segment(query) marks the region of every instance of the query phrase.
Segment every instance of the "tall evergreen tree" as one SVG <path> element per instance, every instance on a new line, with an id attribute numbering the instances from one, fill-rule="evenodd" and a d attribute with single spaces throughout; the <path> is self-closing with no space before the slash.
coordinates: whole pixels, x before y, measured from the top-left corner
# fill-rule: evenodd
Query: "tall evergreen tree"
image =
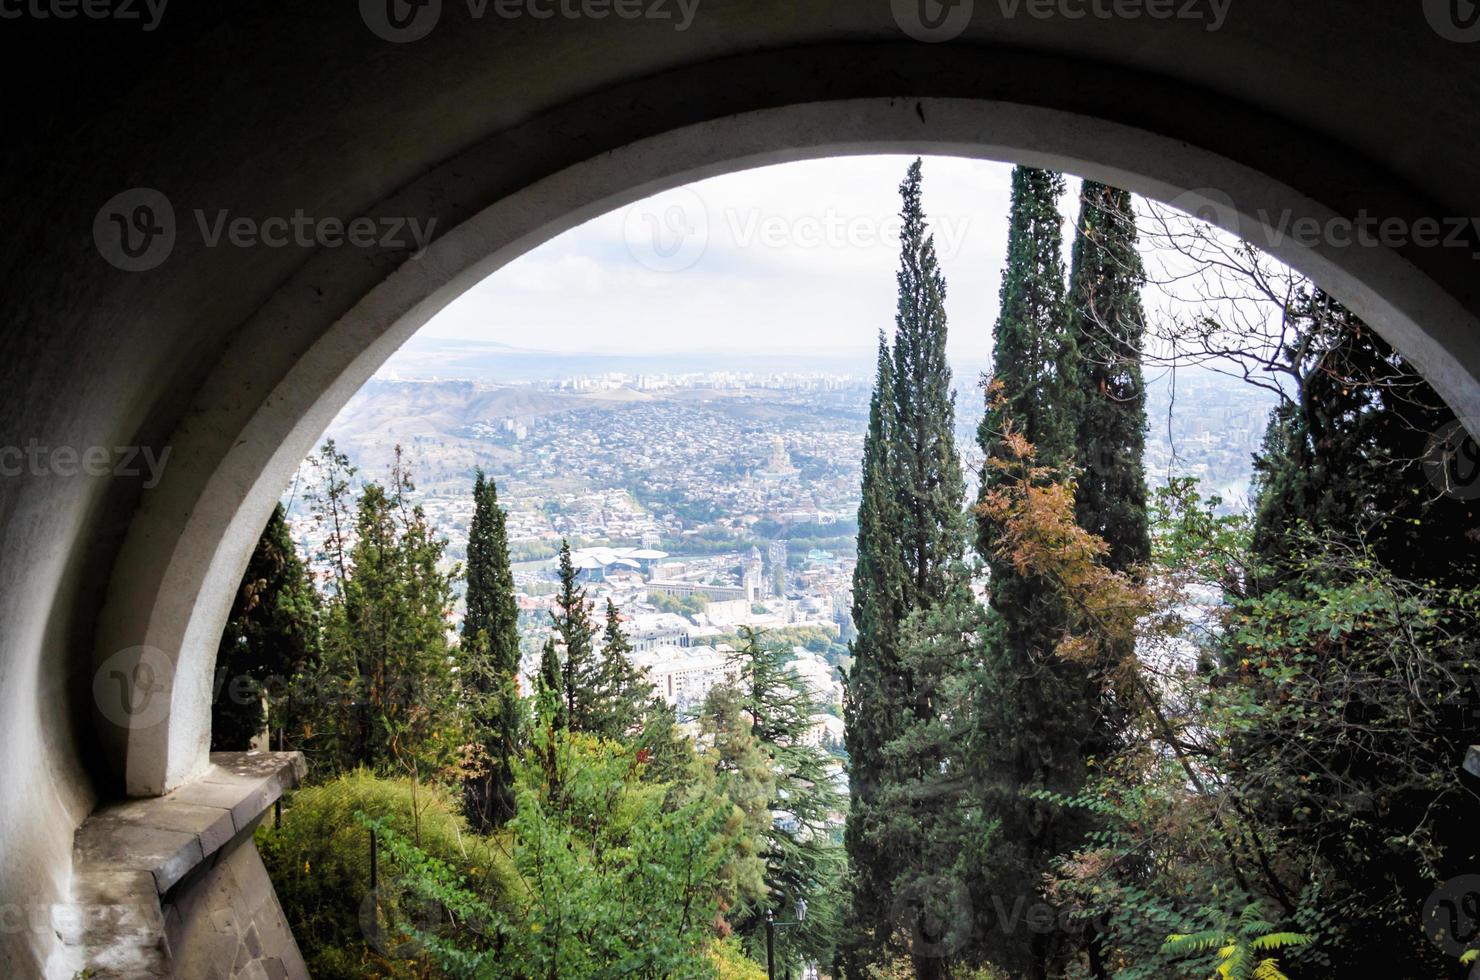
<path id="1" fill-rule="evenodd" d="M 888 477 L 893 394 L 892 363 L 885 337 L 880 336 L 877 372 L 863 452 L 857 559 L 852 582 L 854 637 L 850 645 L 852 664 L 848 673 L 844 700 L 845 744 L 849 757 L 850 812 L 844 833 L 853 882 L 848 958 L 849 976 L 861 976 L 864 964 L 878 954 L 890 927 L 889 857 L 879 845 L 877 827 L 883 816 L 875 807 L 884 776 L 883 748 L 898 732 L 898 709 L 893 696 L 899 671 L 896 643 L 899 624 L 903 617 L 904 567 L 898 552 L 896 504 Z"/>
<path id="2" fill-rule="evenodd" d="M 485 832 L 510 820 L 515 812 L 513 782 L 520 718 L 517 682 L 520 654 L 517 606 L 507 544 L 506 518 L 498 502 L 496 483 L 478 469 L 473 487 L 475 509 L 467 549 L 467 585 L 461 643 L 464 664 L 480 697 L 480 710 L 473 723 L 484 748 L 484 771 L 469 778 L 465 785 L 465 809 L 472 826 Z"/>
<path id="3" fill-rule="evenodd" d="M 777 959 L 783 962 L 823 962 L 836 946 L 841 912 L 830 884 L 842 873 L 843 852 L 831 834 L 830 819 L 844 808 L 843 796 L 834 785 L 831 753 L 806 738 L 824 707 L 789 663 L 790 657 L 784 648 L 766 642 L 761 632 L 744 626 L 741 631 L 741 647 L 728 661 L 737 679 L 733 687 L 738 703 L 748 720 L 750 733 L 765 752 L 773 782 L 763 834 L 765 896 L 736 920 L 737 929 L 746 936 L 754 956 L 764 954 L 764 913 L 768 909 L 788 919 L 799 902 L 807 902 L 807 920 L 776 936 Z M 782 820 L 769 819 L 772 813 L 785 814 Z"/>
<path id="4" fill-rule="evenodd" d="M 563 674 L 561 660 L 554 636 L 549 636 L 543 646 L 536 686 L 536 711 L 541 725 L 553 729 L 562 729 L 566 726 L 564 700 Z"/>
<path id="5" fill-rule="evenodd" d="M 881 336 L 878 372 L 864 449 L 857 566 L 854 577 L 854 664 L 848 680 L 845 714 L 852 805 L 845 837 L 854 879 L 850 968 L 855 973 L 889 943 L 894 932 L 892 882 L 901 854 L 886 853 L 879 843 L 891 835 L 889 823 L 896 815 L 877 806 L 880 792 L 891 783 L 920 777 L 889 766 L 884 749 L 911 725 L 928 721 L 934 708 L 898 655 L 899 625 L 910 611 L 931 608 L 949 592 L 948 569 L 959 558 L 965 545 L 964 481 L 954 443 L 954 398 L 946 355 L 945 285 L 921 203 L 921 161 L 914 161 L 901 185 L 901 247 L 893 350 Z"/>
<path id="6" fill-rule="evenodd" d="M 594 697 L 595 702 L 593 723 L 595 731 L 612 740 L 629 739 L 643 730 L 645 721 L 656 705 L 656 688 L 631 661 L 632 645 L 622 626 L 618 606 L 608 597 Z"/>
<path id="7" fill-rule="evenodd" d="M 267 729 L 270 713 L 275 726 L 282 730 L 295 708 L 287 699 L 295 687 L 294 678 L 317 656 L 318 597 L 290 537 L 283 506 L 278 504 L 267 522 L 238 588 L 218 649 L 216 661 L 217 692 L 212 719 L 212 749 L 219 751 L 241 751 Z M 264 710 L 264 697 L 271 699 L 278 698 Z"/>
<path id="8" fill-rule="evenodd" d="M 458 747 L 468 744 L 466 711 L 450 667 L 446 623 L 452 604 L 451 574 L 441 567 L 446 541 L 438 537 L 421 507 L 411 505 L 412 482 L 398 446 L 389 486 L 367 483 L 360 494 L 354 517 L 353 543 L 346 551 L 342 537 L 325 550 L 344 553 L 348 578 L 339 579 L 325 618 L 322 667 L 326 677 L 347 686 L 344 698 L 322 698 L 324 746 L 333 754 L 329 765 L 401 772 L 415 780 L 453 764 Z"/>
<path id="9" fill-rule="evenodd" d="M 1139 292 L 1145 280 L 1130 192 L 1085 179 L 1081 190 L 1079 219 L 1073 248 L 1069 294 L 1069 325 L 1071 341 L 1077 352 L 1079 410 L 1077 440 L 1076 518 L 1080 526 L 1108 543 L 1108 567 L 1122 571 L 1146 564 L 1150 556 L 1144 457 L 1146 421 L 1146 399 L 1141 360 L 1145 323 Z"/>
<path id="10" fill-rule="evenodd" d="M 562 717 L 564 726 L 573 731 L 597 734 L 602 733 L 603 703 L 601 684 L 602 665 L 595 647 L 596 630 L 591 617 L 592 609 L 585 590 L 578 585 L 568 541 L 563 541 L 559 557 L 560 588 L 556 595 L 556 610 L 551 613 L 554 628 L 564 648 L 561 664 Z"/>
<path id="11" fill-rule="evenodd" d="M 901 259 L 897 277 L 898 292 L 893 353 L 891 442 L 890 465 L 893 492 L 898 502 L 899 537 L 906 576 L 904 599 L 908 609 L 928 608 L 947 593 L 947 569 L 962 553 L 965 543 L 964 480 L 954 440 L 955 412 L 950 370 L 946 357 L 947 326 L 945 309 L 946 285 L 925 220 L 921 198 L 921 161 L 914 161 L 900 190 L 902 200 Z"/>
<path id="12" fill-rule="evenodd" d="M 1056 172 L 1020 166 L 1013 170 L 1009 236 L 998 318 L 993 328 L 993 381 L 1002 397 L 990 400 L 978 434 L 979 443 L 989 459 L 1003 455 L 999 442 L 1008 418 L 1036 448 L 1038 462 L 1050 466 L 1064 466 L 1074 455 L 1078 429 L 1078 352 L 1068 329 L 1060 214 L 1056 204 L 1064 189 L 1064 177 Z M 989 465 L 983 472 L 983 490 L 995 481 Z M 990 537 L 979 538 L 985 552 L 990 551 Z M 978 530 L 986 534 L 990 529 L 983 525 Z"/>
<path id="13" fill-rule="evenodd" d="M 985 822 L 997 825 L 968 866 L 974 867 L 979 954 L 1012 974 L 1042 980 L 1062 968 L 1077 941 L 1066 933 L 1017 929 L 1013 904 L 1039 902 L 1039 886 L 1053 858 L 1077 844 L 1085 829 L 1084 817 L 1027 795 L 1039 790 L 1072 794 L 1082 785 L 1088 756 L 1103 731 L 1098 683 L 1089 670 L 1054 655 L 1066 614 L 1054 591 L 1020 573 L 996 551 L 998 528 L 984 515 L 978 523 L 978 543 L 990 571 L 990 614 L 986 625 L 971 749 Z M 1001 311 L 994 329 L 994 369 L 979 439 L 987 460 L 982 473 L 983 500 L 1006 478 L 996 462 L 1010 458 L 1003 441 L 1009 427 L 1037 447 L 1037 464 L 1062 471 L 1074 461 L 1080 407 L 1078 351 L 1068 324 L 1058 200 L 1065 182 L 1059 173 L 1019 166 L 1014 172 L 1007 264 L 1001 291 Z"/>

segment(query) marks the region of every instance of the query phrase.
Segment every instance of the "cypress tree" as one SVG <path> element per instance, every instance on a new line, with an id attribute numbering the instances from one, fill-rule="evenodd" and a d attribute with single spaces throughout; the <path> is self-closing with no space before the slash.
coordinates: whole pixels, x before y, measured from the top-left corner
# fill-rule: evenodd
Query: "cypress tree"
<path id="1" fill-rule="evenodd" d="M 964 480 L 954 441 L 955 412 L 950 370 L 946 358 L 947 323 L 945 310 L 946 284 L 938 265 L 933 239 L 926 227 L 921 198 L 921 161 L 914 161 L 900 190 L 903 204 L 892 387 L 892 489 L 898 501 L 899 537 L 906 574 L 904 600 L 909 609 L 929 608 L 947 593 L 946 569 L 962 554 L 964 543 Z"/>
<path id="2" fill-rule="evenodd" d="M 547 638 L 542 650 L 539 672 L 536 683 L 537 711 L 541 724 L 552 729 L 563 729 L 566 725 L 564 706 L 563 681 L 561 662 L 554 636 Z"/>
<path id="3" fill-rule="evenodd" d="M 219 644 L 216 661 L 217 693 L 212 716 L 212 749 L 218 751 L 246 751 L 252 739 L 267 730 L 270 711 L 281 730 L 295 707 L 285 699 L 295 685 L 291 682 L 317 655 L 318 598 L 290 537 L 283 506 L 279 503 L 269 518 L 243 576 Z M 263 698 L 274 698 L 274 687 L 280 688 L 279 700 L 264 711 Z"/>
<path id="4" fill-rule="evenodd" d="M 1083 784 L 1087 755 L 1102 727 L 1097 684 L 1087 670 L 1053 655 L 1066 615 L 1051 589 L 1022 575 L 995 553 L 996 527 L 984 516 L 978 523 L 978 544 L 990 571 L 990 611 L 985 629 L 971 752 L 984 818 L 998 826 L 965 865 L 974 868 L 979 955 L 1017 976 L 1045 978 L 1061 968 L 1073 950 L 1072 937 L 1061 932 L 1020 929 L 1013 909 L 1040 902 L 1039 885 L 1053 858 L 1077 844 L 1085 830 L 1083 816 L 1026 796 L 1033 791 L 1074 792 Z M 1020 166 L 1014 170 L 1009 240 L 999 316 L 994 329 L 994 369 L 979 440 L 987 459 L 981 476 L 983 498 L 1004 479 L 992 462 L 1007 455 L 1001 439 L 1009 423 L 1037 448 L 1036 464 L 1062 471 L 1072 463 L 1079 426 L 1078 351 L 1068 324 L 1058 200 L 1065 183 L 1059 173 Z"/>
<path id="5" fill-rule="evenodd" d="M 882 790 L 892 783 L 920 778 L 921 773 L 888 765 L 884 749 L 914 725 L 930 721 L 934 708 L 898 655 L 899 625 L 910 611 L 930 609 L 949 593 L 948 569 L 961 556 L 965 543 L 964 482 L 954 442 L 954 397 L 946 354 L 946 286 L 926 223 L 921 197 L 922 169 L 917 158 L 901 185 L 901 246 L 893 350 L 881 336 L 878 372 L 864 449 L 858 560 L 854 578 L 854 662 L 845 703 L 852 808 L 845 837 L 854 877 L 853 922 L 856 934 L 850 941 L 850 968 L 854 973 L 889 942 L 894 929 L 892 881 L 905 854 L 886 852 L 879 843 L 895 835 L 890 823 L 899 816 L 877 805 Z"/>
<path id="6" fill-rule="evenodd" d="M 1079 468 L 1076 486 L 1076 515 L 1079 525 L 1108 543 L 1107 565 L 1122 572 L 1149 562 L 1150 550 L 1144 458 L 1146 415 L 1141 349 L 1146 325 L 1139 295 L 1145 280 L 1130 193 L 1085 179 L 1082 185 L 1077 233 L 1073 247 L 1069 295 L 1071 340 L 1077 352 L 1079 407 L 1077 441 Z"/>
<path id="7" fill-rule="evenodd" d="M 990 401 L 977 438 L 988 458 L 1002 455 L 998 441 L 1008 418 L 1035 447 L 1040 465 L 1063 466 L 1073 457 L 1078 430 L 1077 353 L 1072 336 L 1066 329 L 1067 315 L 1060 215 L 1056 203 L 1064 188 L 1064 177 L 1056 172 L 1020 166 L 1013 170 L 1009 238 L 998 320 L 994 323 L 993 378 L 1003 398 Z M 983 471 L 983 491 L 994 481 L 990 466 Z M 990 552 L 990 537 L 978 536 L 984 553 Z"/>
<path id="8" fill-rule="evenodd" d="M 483 832 L 502 825 L 514 815 L 513 771 L 519 728 L 517 677 L 520 656 L 517 606 L 507 544 L 505 516 L 498 502 L 496 484 L 479 469 L 476 473 L 474 488 L 475 510 L 468 541 L 466 607 L 461 640 L 464 659 L 482 702 L 475 724 L 484 747 L 486 771 L 469 778 L 465 785 L 465 809 L 472 825 Z"/>
<path id="9" fill-rule="evenodd" d="M 893 393 L 892 361 L 886 339 L 881 333 L 875 383 L 863 451 L 861 495 L 858 519 L 857 561 L 852 582 L 854 637 L 850 644 L 851 668 L 848 673 L 844 700 L 845 744 L 849 757 L 850 810 L 844 833 L 853 882 L 851 922 L 854 930 L 847 956 L 850 976 L 862 975 L 863 966 L 882 944 L 888 931 L 890 869 L 877 842 L 876 825 L 880 818 L 875 808 L 883 774 L 883 746 L 897 734 L 896 707 L 891 696 L 898 671 L 896 651 L 898 623 L 903 619 L 904 566 L 898 553 L 898 521 L 889 480 Z"/>

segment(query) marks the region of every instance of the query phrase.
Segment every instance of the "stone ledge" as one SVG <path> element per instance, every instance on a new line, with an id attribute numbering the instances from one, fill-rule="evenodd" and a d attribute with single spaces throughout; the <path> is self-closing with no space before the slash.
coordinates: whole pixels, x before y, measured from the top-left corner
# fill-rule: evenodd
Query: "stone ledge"
<path id="1" fill-rule="evenodd" d="M 301 753 L 248 752 L 244 753 L 211 753 L 209 768 L 192 781 L 164 796 L 129 800 L 100 807 L 81 825 L 74 839 L 74 873 L 81 876 L 96 872 L 146 871 L 152 874 L 160 896 L 259 819 L 283 792 L 299 784 L 307 769 Z"/>
<path id="2" fill-rule="evenodd" d="M 301 753 L 211 753 L 209 768 L 190 782 L 163 796 L 122 801 L 99 807 L 74 834 L 72 904 L 55 909 L 53 926 L 78 969 L 99 980 L 177 977 L 169 936 L 170 911 L 180 901 L 199 902 L 192 894 L 202 880 L 209 880 L 215 865 L 247 850 L 261 868 L 250 840 L 251 830 L 283 792 L 299 784 L 307 769 Z M 302 964 L 284 923 L 278 947 L 291 950 L 290 962 Z M 282 917 L 263 870 L 259 876 L 276 916 Z M 264 913 L 269 926 L 276 920 Z"/>

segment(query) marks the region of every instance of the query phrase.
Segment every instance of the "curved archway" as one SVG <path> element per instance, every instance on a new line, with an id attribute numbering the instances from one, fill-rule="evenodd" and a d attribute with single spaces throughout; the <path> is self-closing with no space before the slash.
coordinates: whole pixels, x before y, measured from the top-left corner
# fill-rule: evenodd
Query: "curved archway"
<path id="1" fill-rule="evenodd" d="M 143 795 L 164 792 L 204 764 L 209 738 L 210 687 L 215 649 L 233 588 L 271 505 L 335 413 L 397 347 L 454 297 L 531 247 L 586 219 L 659 190 L 730 170 L 806 157 L 905 150 L 1035 164 L 1099 179 L 1206 215 L 1323 283 L 1420 365 L 1461 415 L 1480 416 L 1480 389 L 1469 383 L 1480 363 L 1435 325 L 1462 322 L 1467 315 L 1439 291 L 1425 286 L 1401 256 L 1387 251 L 1311 246 L 1280 235 L 1270 216 L 1328 222 L 1339 215 L 1301 192 L 1232 159 L 1131 127 L 1049 108 L 984 100 L 891 98 L 811 103 L 726 116 L 651 136 L 557 172 L 510 195 L 491 201 L 376 284 L 301 355 L 236 433 L 229 450 L 193 486 L 172 485 L 172 507 L 151 506 L 141 515 L 115 571 L 114 610 L 150 610 L 146 620 L 116 614 L 105 622 L 99 649 L 112 657 L 122 649 L 150 666 L 142 674 L 170 704 L 162 720 L 145 711 L 142 724 L 125 725 L 122 751 L 129 793 Z M 390 215 L 420 191 L 415 187 L 376 210 Z M 209 388 L 231 386 L 229 356 Z M 292 302 L 291 284 L 260 316 L 280 315 L 275 302 Z M 176 451 L 197 456 L 188 431 L 175 443 Z"/>
<path id="2" fill-rule="evenodd" d="M 360 4 L 171 8 L 157 31 L 57 19 L 12 22 L 6 34 L 46 61 L 46 86 L 35 86 L 27 58 L 0 59 L 16 76 L 0 198 L 10 233 L 0 242 L 6 358 L 0 359 L 0 429 L 51 446 L 170 446 L 165 479 L 145 494 L 130 480 L 24 480 L 0 485 L 0 733 L 10 749 L 0 815 L 0 897 L 46 904 L 66 892 L 73 831 L 100 795 L 156 793 L 184 779 L 204 758 L 210 660 L 230 592 L 284 475 L 362 378 L 445 299 L 526 248 L 589 215 L 683 180 L 790 157 L 895 148 L 1021 159 L 1102 178 L 1165 201 L 1197 188 L 1248 236 L 1261 237 L 1260 209 L 1275 217 L 1480 215 L 1480 137 L 1466 110 L 1480 96 L 1479 47 L 1434 17 L 1443 4 L 1373 6 L 1357 12 L 1263 0 L 1237 3 L 1220 31 L 1194 20 L 1072 19 L 987 3 L 946 43 L 918 43 L 900 29 L 899 4 L 709 0 L 686 33 L 665 22 L 578 19 L 477 22 L 449 1 L 434 32 L 415 43 L 393 44 L 366 27 Z M 1480 416 L 1480 284 L 1468 249 L 1302 246 L 1287 240 L 1271 250 L 1329 287 L 1412 356 L 1462 416 Z M 395 248 L 226 250 L 183 234 L 165 267 L 137 275 L 103 263 L 88 234 L 100 206 L 123 188 L 159 187 L 181 207 L 230 208 L 242 214 L 413 215 L 437 219 L 438 241 L 415 263 Z M 165 712 L 109 719 L 89 686 L 100 663 L 123 676 L 148 657 Z M 0 951 L 38 972 L 57 940 L 50 926 L 12 930 L 0 919 Z M 95 759 L 94 730 L 109 751 Z"/>

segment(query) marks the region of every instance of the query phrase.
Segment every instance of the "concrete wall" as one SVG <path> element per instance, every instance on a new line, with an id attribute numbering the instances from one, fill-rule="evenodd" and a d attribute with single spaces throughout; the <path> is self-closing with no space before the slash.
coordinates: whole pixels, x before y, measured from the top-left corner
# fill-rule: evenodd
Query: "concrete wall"
<path id="1" fill-rule="evenodd" d="M 929 44 L 907 36 L 915 6 L 903 0 L 702 0 L 684 31 L 672 19 L 500 18 L 449 0 L 424 39 L 398 44 L 375 34 L 384 6 L 260 1 L 167 7 L 157 25 L 91 17 L 6 20 L 0 68 L 8 94 L 0 205 L 7 233 L 0 241 L 0 446 L 170 448 L 162 482 L 44 473 L 0 480 L 0 840 L 0 960 L 18 977 L 42 972 L 56 935 L 14 913 L 65 894 L 72 830 L 100 796 L 159 793 L 204 765 L 210 663 L 230 594 L 274 498 L 327 421 L 387 354 L 451 296 L 537 242 L 605 209 L 693 177 L 786 158 L 888 149 L 962 153 L 1054 165 L 1167 199 L 1201 188 L 1226 223 L 1259 234 L 1259 209 L 1320 218 L 1366 211 L 1409 218 L 1480 215 L 1479 44 L 1458 43 L 1440 4 L 1238 1 L 1221 21 L 1039 17 L 981 2 L 956 38 Z M 1287 240 L 1274 250 L 1319 279 L 1418 360 L 1461 413 L 1480 418 L 1480 286 L 1470 249 L 1301 247 Z M 208 246 L 196 225 L 197 208 L 208 216 L 435 216 L 438 242 L 415 262 L 401 249 Z M 168 258 L 146 271 L 121 271 L 99 253 L 93 226 L 106 201 L 135 187 L 158 188 L 174 206 L 178 234 Z"/>

